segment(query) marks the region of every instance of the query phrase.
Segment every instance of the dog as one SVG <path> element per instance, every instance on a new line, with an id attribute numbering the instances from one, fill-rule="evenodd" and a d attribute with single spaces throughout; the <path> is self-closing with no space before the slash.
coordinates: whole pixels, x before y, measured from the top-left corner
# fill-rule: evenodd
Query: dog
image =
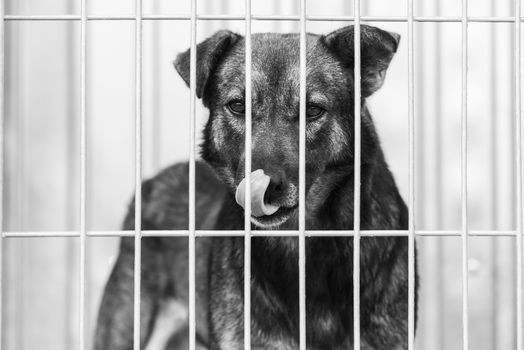
<path id="1" fill-rule="evenodd" d="M 354 148 L 354 27 L 347 26 L 326 35 L 307 34 L 306 225 L 308 230 L 353 230 Z M 196 229 L 244 230 L 244 209 L 235 201 L 234 192 L 244 177 L 245 104 L 245 41 L 242 36 L 223 29 L 197 45 L 196 95 L 210 111 L 201 146 L 202 161 L 196 161 Z M 263 169 L 270 180 L 263 200 L 279 208 L 273 215 L 251 216 L 253 230 L 296 230 L 298 226 L 299 108 L 299 34 L 252 34 L 252 169 Z M 383 83 L 390 63 L 398 48 L 400 36 L 371 26 L 361 25 L 361 140 L 361 229 L 400 230 L 408 227 L 407 209 L 385 160 L 366 101 Z M 361 273 L 360 299 L 361 349 L 372 350 L 408 349 L 408 242 L 406 237 L 362 237 L 360 251 Z M 243 316 L 244 238 L 224 237 L 196 238 L 196 338 L 198 349 L 243 349 Z M 298 349 L 299 335 L 298 277 L 298 241 L 296 237 L 253 237 L 251 261 L 251 343 L 253 349 Z M 306 244 L 306 287 L 307 349 L 353 349 L 353 237 L 308 237 Z M 142 238 L 141 285 L 141 347 L 147 349 L 183 349 L 188 347 L 188 238 L 160 237 Z M 133 336 L 133 274 L 134 238 L 122 238 L 118 259 L 106 286 L 100 309 L 95 339 L 95 350 L 131 349 Z M 188 229 L 188 163 L 180 163 L 166 169 L 142 185 L 142 230 Z M 177 55 L 174 67 L 189 86 L 190 50 Z M 122 228 L 134 230 L 134 206 L 132 202 Z"/>

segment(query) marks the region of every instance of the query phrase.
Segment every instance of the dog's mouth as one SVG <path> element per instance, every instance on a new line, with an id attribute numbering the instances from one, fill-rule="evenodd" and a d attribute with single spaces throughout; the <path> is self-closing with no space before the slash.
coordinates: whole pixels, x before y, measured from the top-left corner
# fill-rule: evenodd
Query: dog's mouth
<path id="1" fill-rule="evenodd" d="M 288 201 L 286 204 L 282 199 L 273 201 L 268 194 L 268 187 L 270 183 L 270 177 L 266 175 L 261 168 L 252 172 L 250 178 L 251 195 L 249 200 L 251 208 L 251 221 L 257 226 L 265 228 L 279 226 L 288 220 L 298 207 L 296 201 L 288 197 Z M 245 177 L 239 184 L 236 189 L 235 198 L 236 202 L 243 208 L 245 208 L 246 200 L 246 195 L 247 181 Z"/>
<path id="2" fill-rule="evenodd" d="M 257 226 L 263 228 L 273 228 L 279 226 L 283 224 L 291 218 L 297 211 L 299 205 L 296 205 L 292 207 L 281 207 L 274 213 L 270 215 L 258 216 L 258 217 L 251 215 L 251 221 Z"/>

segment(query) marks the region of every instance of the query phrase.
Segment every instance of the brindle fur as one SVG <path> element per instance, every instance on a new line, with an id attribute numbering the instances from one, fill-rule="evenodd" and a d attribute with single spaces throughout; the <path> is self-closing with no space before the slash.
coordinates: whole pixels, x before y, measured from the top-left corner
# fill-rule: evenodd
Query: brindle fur
<path id="1" fill-rule="evenodd" d="M 322 106 L 326 111 L 321 117 L 307 122 L 306 228 L 312 230 L 349 230 L 353 228 L 353 85 L 353 27 L 349 26 L 325 36 L 307 34 L 307 100 Z M 196 229 L 243 230 L 243 209 L 234 202 L 234 192 L 244 173 L 244 119 L 231 113 L 226 106 L 231 99 L 244 99 L 244 38 L 229 31 L 220 31 L 198 45 L 197 94 L 210 111 L 201 148 L 202 162 L 196 163 Z M 254 230 L 276 225 L 283 230 L 297 228 L 299 81 L 299 39 L 297 34 L 253 34 L 252 98 L 253 108 L 253 169 L 263 168 L 269 174 L 285 180 L 286 188 L 282 196 L 271 200 L 288 209 L 289 215 L 283 224 L 269 218 L 254 219 Z M 368 350 L 407 349 L 408 289 L 407 239 L 398 237 L 366 237 L 361 239 L 361 348 Z M 362 26 L 362 140 L 361 229 L 394 230 L 407 228 L 407 210 L 385 161 L 365 99 L 382 85 L 388 65 L 397 49 L 399 36 L 373 27 Z M 298 242 L 296 238 L 252 238 L 251 276 L 252 349 L 298 349 Z M 243 238 L 239 237 L 196 239 L 197 287 L 196 321 L 198 346 L 202 349 L 243 349 Z M 188 330 L 188 258 L 186 238 L 142 238 L 141 335 L 142 347 L 148 349 L 178 349 L 187 348 Z M 351 237 L 323 238 L 307 238 L 306 251 L 307 349 L 352 349 L 353 241 Z M 105 290 L 98 321 L 95 350 L 132 349 L 133 281 L 134 238 L 123 238 L 118 259 Z M 188 229 L 188 164 L 177 164 L 142 184 L 142 228 L 150 230 Z M 174 65 L 182 77 L 189 84 L 189 50 L 178 56 Z M 134 229 L 134 209 L 132 204 L 124 224 L 124 229 Z"/>

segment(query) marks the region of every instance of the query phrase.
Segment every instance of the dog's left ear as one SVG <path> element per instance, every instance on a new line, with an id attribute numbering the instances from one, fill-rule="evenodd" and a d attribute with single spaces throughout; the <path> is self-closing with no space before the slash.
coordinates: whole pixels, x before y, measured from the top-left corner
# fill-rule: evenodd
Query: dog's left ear
<path id="1" fill-rule="evenodd" d="M 201 98 L 203 94 L 210 75 L 226 52 L 236 43 L 241 36 L 228 30 L 221 30 L 197 45 L 197 62 L 196 93 L 198 98 Z M 177 71 L 189 87 L 190 83 L 190 48 L 184 52 L 179 54 L 173 63 Z"/>
<path id="2" fill-rule="evenodd" d="M 400 35 L 395 33 L 388 32 L 375 27 L 365 25 L 361 25 L 361 75 L 362 97 L 368 97 L 381 87 L 385 79 L 387 69 L 392 58 L 397 50 L 400 39 Z M 322 37 L 321 39 L 331 52 L 341 60 L 348 68 L 354 68 L 354 26 L 347 26 Z"/>

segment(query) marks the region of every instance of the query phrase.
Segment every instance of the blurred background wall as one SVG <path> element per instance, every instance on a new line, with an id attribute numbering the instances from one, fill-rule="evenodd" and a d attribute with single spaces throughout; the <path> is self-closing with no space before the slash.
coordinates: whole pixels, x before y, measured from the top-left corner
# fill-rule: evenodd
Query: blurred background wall
<path id="1" fill-rule="evenodd" d="M 78 231 L 79 195 L 80 22 L 11 22 L 6 23 L 5 189 L 5 231 Z M 513 24 L 470 23 L 469 32 L 468 177 L 470 230 L 515 230 L 514 105 Z M 118 230 L 134 189 L 134 21 L 89 21 L 87 37 L 88 203 L 88 230 Z M 415 23 L 416 172 L 416 227 L 423 230 L 460 230 L 460 165 L 461 23 Z M 72 349 L 78 344 L 78 238 L 5 238 L 4 277 L 3 349 Z M 144 21 L 143 119 L 144 155 L 144 178 L 173 163 L 189 158 L 189 91 L 171 66 L 175 55 L 189 47 L 189 21 Z M 469 254 L 470 310 L 470 340 L 472 350 L 515 348 L 515 238 L 471 237 Z M 461 349 L 461 250 L 459 237 L 418 237 L 421 283 L 417 348 L 429 350 Z M 388 161 L 404 198 L 408 198 L 407 23 L 372 23 L 376 26 L 402 34 L 401 46 L 390 67 L 385 85 L 369 102 Z M 90 339 L 102 290 L 116 256 L 118 238 L 89 238 L 87 263 L 88 333 Z M 6 14 L 36 15 L 79 14 L 79 3 L 67 0 L 6 0 Z M 461 16 L 460 2 L 452 0 L 415 0 L 415 16 Z M 404 0 L 363 0 L 363 16 L 407 16 L 407 6 Z M 134 15 L 134 0 L 88 0 L 88 15 Z M 512 0 L 476 0 L 469 3 L 470 16 L 513 16 Z M 307 9 L 309 15 L 352 15 L 353 3 L 342 0 L 308 0 Z M 243 0 L 202 0 L 198 2 L 198 14 L 244 14 Z M 191 1 L 144 0 L 144 14 L 189 14 Z M 298 14 L 298 0 L 254 1 L 252 5 L 254 14 Z M 200 40 L 225 27 L 243 34 L 244 21 L 199 21 L 197 35 Z M 298 31 L 298 22 L 253 21 L 253 31 Z M 327 33 L 348 22 L 308 22 L 308 32 Z M 199 105 L 197 126 L 200 130 L 208 116 Z"/>

